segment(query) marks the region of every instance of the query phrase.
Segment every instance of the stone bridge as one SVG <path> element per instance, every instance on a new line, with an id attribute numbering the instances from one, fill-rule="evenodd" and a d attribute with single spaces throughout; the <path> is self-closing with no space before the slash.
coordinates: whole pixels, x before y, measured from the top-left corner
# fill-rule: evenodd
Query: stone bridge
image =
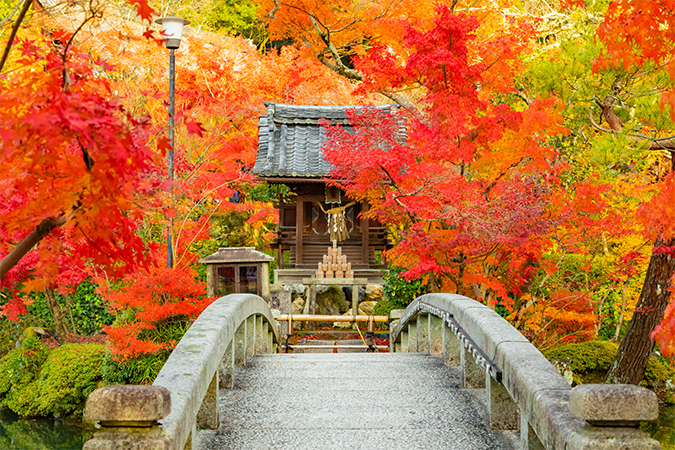
<path id="1" fill-rule="evenodd" d="M 536 348 L 497 313 L 474 300 L 453 294 L 428 294 L 417 299 L 391 323 L 391 353 L 276 354 L 279 342 L 278 325 L 264 300 L 252 294 L 233 294 L 218 299 L 195 321 L 171 355 L 152 386 L 107 386 L 90 394 L 84 417 L 99 423 L 101 428 L 85 443 L 84 450 L 133 449 L 181 450 L 185 449 L 340 448 L 408 448 L 491 449 L 661 449 L 660 445 L 637 427 L 640 421 L 657 419 L 657 399 L 651 391 L 631 385 L 584 385 L 572 389 Z"/>

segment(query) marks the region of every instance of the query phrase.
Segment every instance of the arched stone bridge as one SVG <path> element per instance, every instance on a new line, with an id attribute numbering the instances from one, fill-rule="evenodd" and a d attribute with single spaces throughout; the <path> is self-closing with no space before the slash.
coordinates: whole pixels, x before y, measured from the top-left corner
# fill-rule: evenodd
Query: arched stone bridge
<path id="1" fill-rule="evenodd" d="M 659 444 L 636 426 L 641 420 L 655 420 L 659 410 L 653 393 L 633 385 L 585 385 L 572 389 L 533 345 L 494 311 L 471 299 L 453 294 L 429 294 L 416 299 L 391 325 L 391 353 L 365 354 L 275 354 L 280 341 L 277 323 L 265 302 L 253 294 L 234 294 L 216 300 L 193 324 L 170 357 L 152 386 L 108 386 L 93 392 L 88 399 L 84 417 L 99 422 L 101 427 L 83 449 L 255 449 L 410 448 L 482 449 L 661 449 Z"/>

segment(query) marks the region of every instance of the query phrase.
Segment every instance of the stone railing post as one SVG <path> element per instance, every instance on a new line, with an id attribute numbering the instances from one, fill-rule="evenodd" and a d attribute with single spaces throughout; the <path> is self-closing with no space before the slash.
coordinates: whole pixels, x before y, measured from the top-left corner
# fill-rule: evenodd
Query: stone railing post
<path id="1" fill-rule="evenodd" d="M 402 330 L 400 334 L 401 338 L 401 352 L 406 353 L 410 351 L 409 345 L 408 332 L 406 327 L 406 331 Z"/>
<path id="2" fill-rule="evenodd" d="M 466 345 L 461 345 L 460 351 L 461 369 L 463 376 L 463 388 L 470 389 L 482 389 L 486 387 L 485 384 L 486 379 L 485 374 L 485 370 L 483 367 L 476 363 L 473 355 L 467 351 Z"/>
<path id="3" fill-rule="evenodd" d="M 461 342 L 446 323 L 443 323 L 442 335 L 443 359 L 446 366 L 461 366 L 461 349 L 462 345 Z"/>
<path id="4" fill-rule="evenodd" d="M 443 328 L 444 324 L 442 318 L 431 314 L 429 314 L 429 353 L 432 355 L 439 355 L 443 354 Z"/>
<path id="5" fill-rule="evenodd" d="M 246 366 L 247 336 L 247 326 L 248 320 L 243 320 L 235 332 L 234 342 L 235 362 L 235 366 Z"/>
<path id="6" fill-rule="evenodd" d="M 401 337 L 400 341 L 394 342 L 392 337 L 397 326 L 402 316 L 405 311 L 404 309 L 397 309 L 395 310 L 391 310 L 389 314 L 390 322 L 390 352 L 402 352 L 407 350 L 403 350 L 403 337 Z"/>
<path id="7" fill-rule="evenodd" d="M 524 415 L 521 415 L 520 422 L 520 445 L 521 450 L 546 450 L 540 440 L 531 426 L 528 422 Z"/>
<path id="8" fill-rule="evenodd" d="M 283 290 L 282 288 L 278 288 L 271 291 L 271 296 L 270 307 L 272 311 L 277 310 L 279 315 L 274 316 L 276 320 L 280 314 L 292 314 L 291 303 L 291 297 L 292 295 L 290 291 Z M 280 327 L 279 334 L 284 341 L 288 333 L 288 323 L 285 321 L 280 322 Z"/>
<path id="9" fill-rule="evenodd" d="M 255 356 L 256 332 L 256 322 L 255 315 L 250 315 L 246 320 L 246 351 L 245 353 L 246 357 L 251 357 Z"/>
<path id="10" fill-rule="evenodd" d="M 234 377 L 235 355 L 235 339 L 233 338 L 230 342 L 224 354 L 219 367 L 219 371 L 220 383 L 222 387 L 228 389 L 232 389 L 234 385 Z"/>
<path id="11" fill-rule="evenodd" d="M 420 312 L 417 316 L 417 338 L 418 352 L 423 353 L 429 353 L 429 319 L 430 315 L 425 313 Z"/>
<path id="12" fill-rule="evenodd" d="M 417 324 L 417 320 L 411 320 L 408 324 L 408 352 L 418 353 L 418 345 Z"/>
<path id="13" fill-rule="evenodd" d="M 255 330 L 256 334 L 255 341 L 255 348 L 254 350 L 255 354 L 260 354 L 264 353 L 263 347 L 264 343 L 264 338 L 266 341 L 266 330 L 263 326 L 263 315 L 255 315 Z"/>
<path id="14" fill-rule="evenodd" d="M 273 346 L 273 339 L 270 339 L 270 334 L 272 333 L 273 323 L 272 323 L 265 321 L 264 325 L 265 331 L 263 336 L 265 353 L 275 353 Z"/>
<path id="15" fill-rule="evenodd" d="M 516 430 L 520 427 L 518 407 L 507 390 L 503 385 L 492 378 L 489 371 L 485 371 L 485 380 L 487 407 L 487 411 L 490 425 L 492 429 L 499 430 Z"/>
<path id="16" fill-rule="evenodd" d="M 265 354 L 270 353 L 270 350 L 268 344 L 269 323 L 264 320 L 263 316 L 261 316 L 261 333 L 260 337 L 261 343 L 261 353 Z"/>
<path id="17" fill-rule="evenodd" d="M 217 370 L 213 376 L 202 402 L 197 415 L 196 421 L 198 429 L 216 429 L 220 426 L 219 415 L 218 399 L 219 387 L 219 373 Z"/>
<path id="18" fill-rule="evenodd" d="M 608 448 L 602 446 L 609 441 L 613 443 L 611 449 L 628 449 L 655 450 L 661 448 L 660 444 L 646 433 L 638 428 L 641 421 L 655 421 L 658 417 L 658 400 L 653 391 L 637 386 L 628 384 L 620 385 L 597 384 L 580 385 L 572 389 L 570 393 L 569 409 L 572 414 L 586 421 L 591 425 L 578 434 L 577 439 L 570 448 L 577 449 Z"/>
<path id="19" fill-rule="evenodd" d="M 84 413 L 85 420 L 99 423 L 101 427 L 84 445 L 83 450 L 136 449 L 168 450 L 172 448 L 172 443 L 164 434 L 163 429 L 159 427 L 157 421 L 163 419 L 171 412 L 171 399 L 169 391 L 165 387 L 153 386 L 127 385 L 112 385 L 100 388 L 91 393 L 87 400 Z"/>

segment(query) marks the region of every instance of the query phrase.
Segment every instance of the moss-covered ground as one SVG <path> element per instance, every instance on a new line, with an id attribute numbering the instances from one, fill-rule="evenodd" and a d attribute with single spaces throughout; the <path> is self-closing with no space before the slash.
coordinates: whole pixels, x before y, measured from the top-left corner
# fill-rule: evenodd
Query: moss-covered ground
<path id="1" fill-rule="evenodd" d="M 558 366 L 567 368 L 573 373 L 573 385 L 595 383 L 603 383 L 606 375 L 610 368 L 618 348 L 617 344 L 607 341 L 590 341 L 585 343 L 567 344 L 544 352 L 545 356 L 551 361 L 559 363 Z M 666 361 L 653 356 L 649 361 L 642 385 L 655 391 L 661 402 L 670 405 L 675 404 L 675 369 Z"/>

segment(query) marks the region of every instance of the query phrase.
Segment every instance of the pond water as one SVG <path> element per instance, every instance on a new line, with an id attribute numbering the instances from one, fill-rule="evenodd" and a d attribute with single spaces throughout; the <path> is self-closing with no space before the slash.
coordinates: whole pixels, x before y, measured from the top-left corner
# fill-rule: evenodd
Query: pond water
<path id="1" fill-rule="evenodd" d="M 91 436 L 94 431 L 75 424 L 65 424 L 60 421 L 41 419 L 21 419 L 10 411 L 0 409 L 0 450 L 81 450 L 85 441 Z"/>
<path id="2" fill-rule="evenodd" d="M 75 424 L 66 424 L 59 421 L 43 419 L 22 419 L 11 412 L 6 410 L 0 410 L 0 450 L 81 450 L 85 441 L 91 436 L 94 430 Z M 663 445 L 663 450 L 675 450 L 675 406 L 660 407 L 660 417 L 656 423 L 643 425 L 643 429 L 648 432 Z"/>

